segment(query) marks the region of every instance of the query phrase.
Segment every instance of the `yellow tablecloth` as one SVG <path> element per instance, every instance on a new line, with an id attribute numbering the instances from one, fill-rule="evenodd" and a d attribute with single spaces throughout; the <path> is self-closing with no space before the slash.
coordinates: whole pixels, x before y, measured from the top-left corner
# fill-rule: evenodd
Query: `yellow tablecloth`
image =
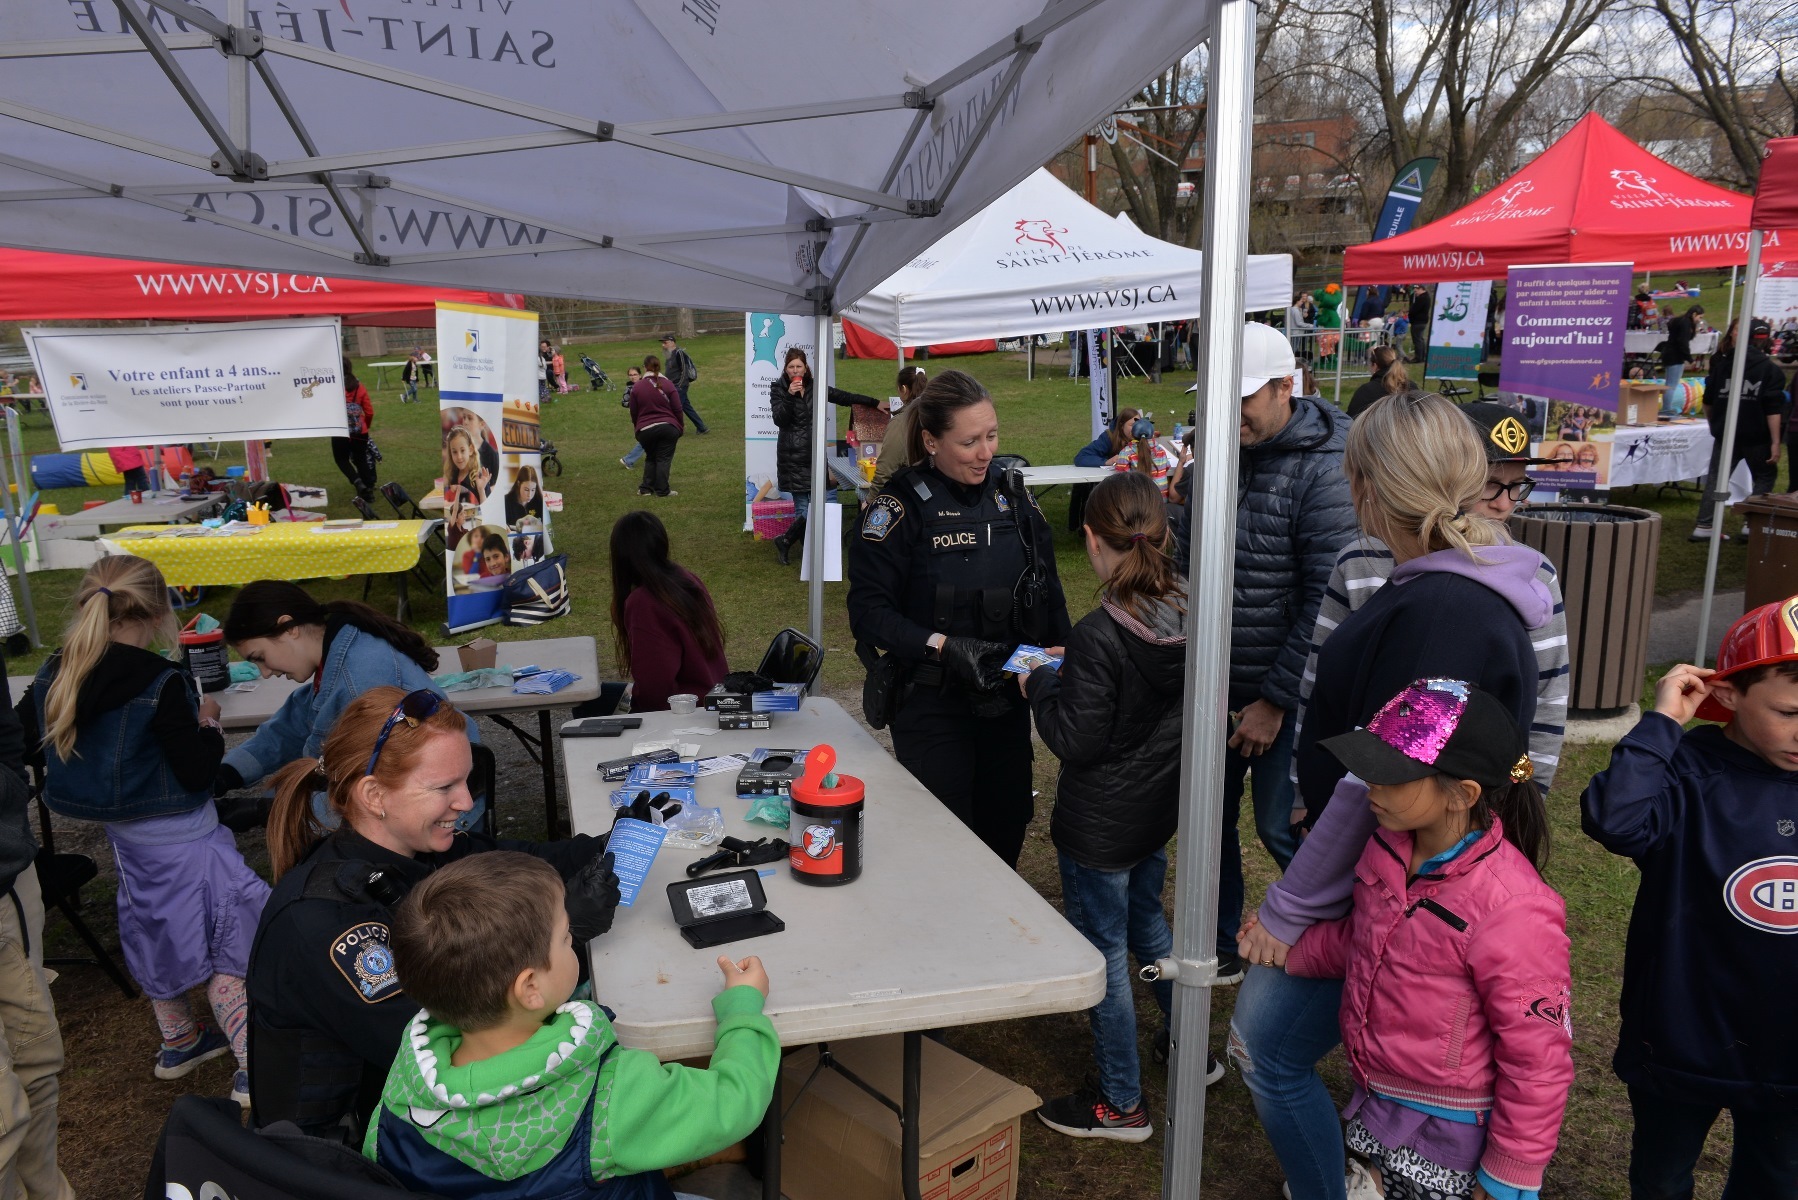
<path id="1" fill-rule="evenodd" d="M 171 586 L 238 585 L 265 578 L 294 580 L 406 571 L 418 561 L 420 541 L 433 522 L 412 520 L 379 523 L 391 527 L 324 530 L 319 523 L 275 523 L 252 535 L 102 539 L 109 552 L 134 554 L 156 563 Z M 121 532 L 163 530 L 165 526 L 138 526 Z"/>

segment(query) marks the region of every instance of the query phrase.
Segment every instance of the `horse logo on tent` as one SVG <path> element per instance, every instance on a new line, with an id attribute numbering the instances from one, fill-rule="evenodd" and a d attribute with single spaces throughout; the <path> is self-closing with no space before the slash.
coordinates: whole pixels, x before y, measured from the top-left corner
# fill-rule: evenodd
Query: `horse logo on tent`
<path id="1" fill-rule="evenodd" d="M 1018 245 L 1028 241 L 1053 247 L 1059 253 L 1066 254 L 1067 250 L 1059 240 L 1059 235 L 1069 231 L 1064 227 L 1058 227 L 1051 221 L 1043 219 L 1019 219 L 1013 227 L 1020 232 L 1015 240 Z"/>
<path id="2" fill-rule="evenodd" d="M 1613 169 L 1609 173 L 1619 191 L 1639 193 L 1644 197 L 1663 199 L 1662 194 L 1653 186 L 1656 181 L 1654 177 L 1644 176 L 1640 171 L 1627 169 Z"/>
<path id="3" fill-rule="evenodd" d="M 1494 207 L 1503 210 L 1508 210 L 1517 205 L 1524 195 L 1535 190 L 1532 182 L 1526 179 L 1517 181 L 1495 198 Z"/>

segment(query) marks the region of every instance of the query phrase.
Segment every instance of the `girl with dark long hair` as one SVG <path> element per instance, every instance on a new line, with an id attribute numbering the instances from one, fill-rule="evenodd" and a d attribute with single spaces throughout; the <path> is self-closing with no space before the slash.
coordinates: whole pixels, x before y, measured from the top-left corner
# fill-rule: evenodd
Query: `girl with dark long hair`
<path id="1" fill-rule="evenodd" d="M 804 350 L 796 345 L 787 350 L 782 374 L 770 382 L 770 415 L 779 432 L 776 450 L 778 487 L 794 499 L 797 520 L 786 532 L 773 540 L 780 563 L 787 566 L 791 547 L 802 542 L 813 498 L 811 482 L 815 381 Z M 877 408 L 879 402 L 872 397 L 829 386 L 824 391 L 829 402 L 841 406 L 860 405 Z M 823 502 L 828 503 L 835 491 L 828 488 Z"/>
<path id="2" fill-rule="evenodd" d="M 263 677 L 285 677 L 301 684 L 253 735 L 225 755 L 212 788 L 215 795 L 252 785 L 297 759 L 317 756 L 325 738 L 346 705 L 372 688 L 391 685 L 408 691 L 437 690 L 431 676 L 438 666 L 438 654 L 419 633 L 365 604 L 347 600 L 316 601 L 304 588 L 284 580 L 257 580 L 240 589 L 222 625 L 227 644 L 242 658 L 258 667 Z M 225 816 L 233 826 L 247 827 L 266 817 L 265 802 L 230 807 Z M 473 720 L 465 723 L 470 741 L 480 741 Z M 477 820 L 485 798 L 477 798 Z"/>
<path id="3" fill-rule="evenodd" d="M 610 550 L 613 593 L 611 615 L 619 671 L 632 680 L 631 711 L 640 712 L 667 710 L 670 694 L 705 694 L 727 674 L 722 627 L 709 593 L 697 576 L 670 560 L 669 538 L 662 522 L 653 513 L 639 509 L 620 516 L 611 533 Z"/>
<path id="4" fill-rule="evenodd" d="M 1067 917 L 1107 959 L 1106 997 L 1089 1012 L 1099 1086 L 1046 1102 L 1037 1114 L 1046 1125 L 1073 1136 L 1142 1142 L 1154 1131 L 1142 1098 L 1129 956 L 1146 965 L 1169 954 L 1173 943 L 1160 900 L 1167 870 L 1166 843 L 1176 833 L 1186 649 L 1186 587 L 1174 564 L 1166 503 L 1150 477 L 1132 470 L 1097 483 L 1085 509 L 1084 539 L 1089 561 L 1100 582 L 1100 606 L 1074 626 L 1061 668 L 1042 666 L 1020 679 L 1042 740 L 1061 762 L 1050 832 L 1058 854 Z M 1164 981 L 1153 988 L 1164 1024 L 1171 1009 L 1172 984 Z"/>

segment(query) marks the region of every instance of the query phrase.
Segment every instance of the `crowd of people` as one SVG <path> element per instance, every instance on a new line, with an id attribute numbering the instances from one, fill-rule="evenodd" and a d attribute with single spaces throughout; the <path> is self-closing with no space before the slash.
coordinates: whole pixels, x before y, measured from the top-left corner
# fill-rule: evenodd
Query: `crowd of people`
<path id="1" fill-rule="evenodd" d="M 12 1051 L 0 1092 L 24 1133 L 9 1153 L 28 1195 L 68 1195 L 55 1166 L 56 1072 L 63 1060 L 39 960 L 42 904 L 30 891 L 25 766 L 38 765 L 51 812 L 102 825 L 118 863 L 120 943 L 159 1027 L 158 1079 L 234 1055 L 233 1094 L 259 1124 L 281 1121 L 356 1145 L 412 1188 L 444 1194 L 557 1194 L 612 1181 L 666 1196 L 660 1169 L 702 1158 L 753 1130 L 773 1091 L 780 1044 L 762 1009 L 771 982 L 757 960 L 722 958 L 716 1052 L 704 1070 L 618 1048 L 607 1010 L 588 999 L 585 945 L 609 930 L 620 889 L 603 836 L 520 843 L 493 836 L 478 729 L 432 681 L 438 655 L 415 631 L 353 601 L 320 602 L 290 582 L 255 582 L 234 597 L 223 636 L 244 661 L 299 683 L 275 717 L 228 751 L 215 704 L 161 653 L 175 629 L 167 585 L 148 560 L 115 555 L 86 573 L 59 648 L 0 727 L 0 860 L 19 904 L 0 908 L 0 992 L 32 991 L 50 1032 Z M 1236 1068 L 1287 1180 L 1299 1200 L 1528 1200 L 1543 1187 L 1574 1080 L 1566 905 L 1541 876 L 1568 697 L 1567 622 L 1554 566 L 1507 535 L 1505 521 L 1530 494 L 1528 436 L 1510 407 L 1457 404 L 1399 381 L 1402 362 L 1382 361 L 1347 413 L 1312 393 L 1288 339 L 1270 325 L 1243 327 L 1228 708 L 1217 724 L 1224 766 L 1215 983 L 1240 985 L 1227 1043 L 1209 1056 L 1208 1083 Z M 1104 955 L 1106 995 L 1090 1012 L 1092 1080 L 1038 1109 L 1043 1125 L 1076 1138 L 1149 1139 L 1131 969 L 1172 952 L 1163 896 L 1179 806 L 1191 549 L 1190 442 L 1170 455 L 1149 415 L 1124 408 L 1076 461 L 1113 468 L 1076 514 L 1100 604 L 1071 621 L 1047 519 L 999 455 L 1000 422 L 990 394 L 972 375 L 906 368 L 874 491 L 850 537 L 847 602 L 869 725 L 890 729 L 897 760 L 1006 865 L 1016 869 L 1034 813 L 1033 734 L 1060 761 L 1049 824 L 1067 920 Z M 1635 1116 L 1629 1176 L 1636 1197 L 1686 1196 L 1705 1134 L 1724 1108 L 1735 1117 L 1731 1196 L 1785 1195 L 1798 1179 L 1793 1034 L 1769 997 L 1798 982 L 1770 938 L 1790 926 L 1754 889 L 1781 886 L 1789 776 L 1798 769 L 1798 598 L 1748 615 L 1727 638 L 1714 671 L 1680 666 L 1580 800 L 1586 832 L 1644 872 L 1626 958 L 1618 1070 Z M 724 631 L 706 584 L 676 561 L 660 518 L 634 510 L 612 527 L 610 620 L 621 681 L 580 713 L 656 711 L 725 678 Z M 691 403 L 651 354 L 625 397 L 647 463 L 641 495 L 662 495 Z M 818 390 L 802 351 L 771 385 L 783 491 L 812 499 L 800 461 Z M 494 479 L 482 433 L 446 411 L 446 486 L 478 505 Z M 1279 879 L 1251 906 L 1235 830 L 1244 789 Z M 520 472 L 505 497 L 509 527 L 541 518 L 540 480 Z M 1354 1089 L 1340 1112 L 1316 1065 L 1342 1044 Z M 233 834 L 266 826 L 273 881 L 247 866 Z M 1161 981 L 1153 1057 L 1169 1058 L 1172 985 Z M 1053 661 L 1014 671 L 1006 661 L 1025 643 Z M 533 1131 L 517 1145 L 474 1135 L 500 1124 Z M 832 388 L 829 403 L 873 406 L 873 398 Z M 210 1021 L 186 1000 L 205 987 Z"/>

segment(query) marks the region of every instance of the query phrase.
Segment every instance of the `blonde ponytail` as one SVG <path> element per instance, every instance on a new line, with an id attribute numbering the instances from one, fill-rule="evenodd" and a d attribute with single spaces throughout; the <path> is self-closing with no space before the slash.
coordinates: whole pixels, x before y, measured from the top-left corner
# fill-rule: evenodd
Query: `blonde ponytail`
<path id="1" fill-rule="evenodd" d="M 171 637 L 175 626 L 166 583 L 158 568 L 148 560 L 127 554 L 100 558 L 88 571 L 74 596 L 75 613 L 64 633 L 58 671 L 46 695 L 43 746 L 65 762 L 74 756 L 77 737 L 76 707 L 82 685 L 107 651 L 117 627 L 149 624 L 158 635 Z"/>
<path id="2" fill-rule="evenodd" d="M 1501 523 L 1472 513 L 1486 482 L 1487 465 L 1484 449 L 1471 421 L 1453 403 L 1436 393 L 1406 392 L 1382 398 L 1351 423 L 1342 468 L 1367 502 L 1356 504 L 1365 532 L 1390 543 L 1399 538 L 1415 541 L 1424 553 L 1453 549 L 1478 562 L 1477 547 L 1509 544 L 1510 538 Z"/>

